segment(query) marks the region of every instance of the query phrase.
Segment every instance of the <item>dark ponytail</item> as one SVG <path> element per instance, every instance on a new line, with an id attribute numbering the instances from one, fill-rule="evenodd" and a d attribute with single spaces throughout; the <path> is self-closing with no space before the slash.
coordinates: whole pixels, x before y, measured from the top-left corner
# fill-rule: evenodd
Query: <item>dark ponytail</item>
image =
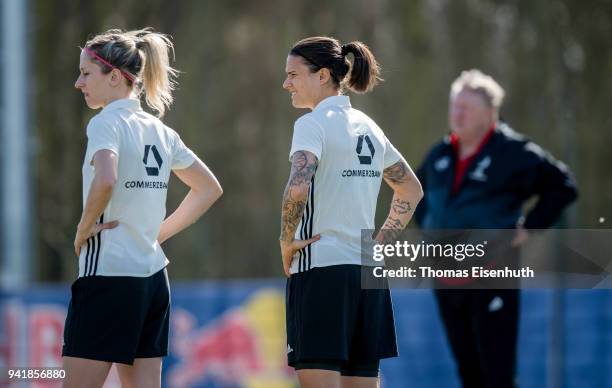
<path id="1" fill-rule="evenodd" d="M 358 41 L 354 41 L 342 46 L 342 53 L 345 57 L 349 53 L 353 54 L 354 58 L 349 78 L 347 81 L 347 87 L 354 92 L 363 93 L 370 91 L 376 86 L 381 79 L 379 76 L 380 72 L 380 67 L 371 51 L 364 43 Z"/>
<path id="2" fill-rule="evenodd" d="M 363 43 L 356 41 L 341 46 L 338 40 L 330 37 L 310 37 L 297 42 L 290 51 L 290 55 L 299 56 L 303 58 L 306 65 L 314 72 L 326 67 L 330 72 L 333 83 L 338 88 L 346 88 L 357 93 L 364 93 L 370 91 L 378 83 L 380 68 L 369 48 Z M 346 58 L 349 53 L 354 57 L 353 64 Z"/>

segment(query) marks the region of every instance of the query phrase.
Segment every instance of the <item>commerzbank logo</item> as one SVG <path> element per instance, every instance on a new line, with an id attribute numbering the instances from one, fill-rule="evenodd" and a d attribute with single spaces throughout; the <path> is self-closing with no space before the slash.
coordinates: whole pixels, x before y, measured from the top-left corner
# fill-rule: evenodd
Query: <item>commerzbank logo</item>
<path id="1" fill-rule="evenodd" d="M 375 169 L 370 169 L 362 165 L 371 165 L 375 154 L 375 149 L 372 141 L 367 133 L 362 135 L 358 135 L 357 142 L 356 151 L 359 162 L 362 167 L 342 170 L 341 175 L 343 177 L 349 177 L 362 178 L 366 177 L 371 178 L 380 178 L 382 171 Z"/>
<path id="2" fill-rule="evenodd" d="M 148 176 L 159 176 L 159 171 L 163 163 L 163 161 L 155 145 L 145 145 L 143 162 L 145 165 L 146 172 Z M 149 158 L 149 155 L 152 155 L 152 158 Z M 153 164 L 152 166 L 149 164 Z"/>
<path id="3" fill-rule="evenodd" d="M 375 149 L 373 143 L 368 135 L 359 135 L 356 150 L 357 155 L 361 165 L 370 165 L 375 154 Z M 364 149 L 364 142 L 367 146 L 367 150 Z"/>
<path id="4" fill-rule="evenodd" d="M 154 145 L 145 145 L 144 150 L 144 156 L 142 160 L 145 166 L 146 174 L 150 177 L 158 177 L 162 166 L 163 162 L 162 158 L 156 146 Z M 124 187 L 127 189 L 167 189 L 168 185 L 168 180 L 129 180 L 124 182 Z M 141 172 L 137 174 L 141 177 Z"/>

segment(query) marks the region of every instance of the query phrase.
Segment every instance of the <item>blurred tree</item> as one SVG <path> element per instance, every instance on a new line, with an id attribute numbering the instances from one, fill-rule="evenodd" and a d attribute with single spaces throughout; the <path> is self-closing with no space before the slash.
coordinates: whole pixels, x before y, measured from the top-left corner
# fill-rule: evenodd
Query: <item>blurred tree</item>
<path id="1" fill-rule="evenodd" d="M 601 216 L 610 219 L 612 204 L 611 154 L 606 150 L 611 143 L 612 59 L 608 41 L 612 33 L 612 1 L 551 0 L 546 2 L 489 0 L 353 1 L 252 2 L 244 0 L 216 2 L 154 0 L 145 2 L 135 0 L 78 2 L 37 0 L 33 2 L 34 79 L 35 129 L 37 136 L 37 191 L 39 280 L 73 280 L 77 265 L 71 246 L 81 209 L 81 167 L 85 146 L 84 127 L 95 112 L 88 110 L 79 92 L 72 88 L 78 72 L 79 47 L 92 35 L 109 28 L 133 29 L 149 26 L 174 36 L 177 68 L 183 71 L 175 104 L 165 119 L 218 175 L 226 194 L 201 221 L 163 246 L 172 263 L 169 268 L 175 279 L 277 276 L 282 274 L 277 244 L 280 198 L 290 169 L 287 159 L 294 119 L 306 112 L 291 108 L 289 96 L 282 88 L 286 55 L 293 42 L 310 35 L 332 35 L 343 41 L 360 39 L 370 45 L 383 67 L 384 83 L 371 94 L 353 97 L 353 105 L 373 116 L 415 168 L 434 141 L 445 133 L 449 84 L 464 69 L 477 67 L 497 78 L 507 90 L 507 100 L 501 114 L 511 124 L 551 150 L 558 157 L 567 161 L 576 173 L 582 192 L 575 225 L 586 227 L 607 227 L 597 221 Z M 174 210 L 186 190 L 175 178 L 170 185 L 168 211 Z M 383 189 L 379 204 L 379 221 L 386 213 L 390 193 Z"/>

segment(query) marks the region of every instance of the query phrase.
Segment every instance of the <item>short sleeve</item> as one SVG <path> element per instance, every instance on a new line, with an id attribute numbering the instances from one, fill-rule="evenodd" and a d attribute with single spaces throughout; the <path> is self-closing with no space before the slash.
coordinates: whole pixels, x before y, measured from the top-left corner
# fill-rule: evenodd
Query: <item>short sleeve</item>
<path id="1" fill-rule="evenodd" d="M 196 158 L 195 154 L 186 146 L 180 137 L 177 133 L 173 131 L 174 139 L 174 144 L 172 158 L 172 169 L 183 169 L 188 167 L 192 165 Z"/>
<path id="2" fill-rule="evenodd" d="M 401 154 L 385 136 L 386 147 L 385 145 L 384 162 L 384 167 L 385 169 L 391 166 L 404 158 L 402 156 Z"/>
<path id="3" fill-rule="evenodd" d="M 324 140 L 324 133 L 322 128 L 314 119 L 307 117 L 301 117 L 295 122 L 291 149 L 289 155 L 289 161 L 296 151 L 307 151 L 312 153 L 316 156 L 318 160 L 321 160 Z"/>
<path id="4" fill-rule="evenodd" d="M 117 130 L 109 121 L 97 118 L 93 118 L 89 123 L 87 127 L 87 151 L 86 153 L 88 162 L 91 162 L 97 151 L 105 149 L 113 152 L 119 156 L 119 140 Z"/>

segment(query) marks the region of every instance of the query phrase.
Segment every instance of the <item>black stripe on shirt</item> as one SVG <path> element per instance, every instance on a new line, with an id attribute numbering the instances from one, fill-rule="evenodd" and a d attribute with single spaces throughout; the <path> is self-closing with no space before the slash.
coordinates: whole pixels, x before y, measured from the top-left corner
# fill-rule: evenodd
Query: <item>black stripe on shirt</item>
<path id="1" fill-rule="evenodd" d="M 308 225 L 311 220 L 311 210 L 309 200 L 307 200 L 302 220 L 301 231 L 300 236 L 301 240 L 306 240 L 310 238 L 308 233 L 309 233 Z M 302 271 L 305 271 L 309 269 L 309 265 L 310 259 L 308 247 L 305 247 L 301 249 L 303 256 Z M 309 197 L 310 195 L 310 188 L 309 190 Z"/>
<path id="2" fill-rule="evenodd" d="M 97 246 L 95 256 L 93 272 L 93 275 L 96 275 L 97 273 L 98 264 L 100 251 L 101 245 L 101 230 L 96 236 L 97 242 Z M 100 219 L 99 223 L 102 224 L 104 219 L 104 214 L 102 214 L 100 218 Z"/>
<path id="3" fill-rule="evenodd" d="M 306 234 L 307 214 L 308 214 L 307 209 L 307 205 L 302 215 L 300 226 L 300 231 L 299 236 L 300 240 L 304 240 Z M 302 272 L 305 271 L 306 267 L 305 263 L 306 257 L 306 252 L 304 248 L 303 248 L 299 250 L 300 257 L 299 255 L 299 263 L 298 272 Z"/>
<path id="4" fill-rule="evenodd" d="M 306 241 L 310 238 L 308 230 L 308 226 L 311 221 L 311 208 L 308 201 L 307 200 L 306 211 L 307 215 L 306 220 L 306 222 L 304 226 L 305 233 L 304 233 Z M 310 258 L 308 246 L 304 248 L 305 253 L 305 257 L 304 270 L 308 270 L 309 268 L 308 262 L 309 263 L 310 262 Z"/>
<path id="5" fill-rule="evenodd" d="M 90 238 L 86 240 L 87 244 L 87 247 L 85 259 L 85 263 L 84 267 L 83 276 L 87 276 L 87 274 L 89 266 L 90 244 L 91 246 Z"/>
<path id="6" fill-rule="evenodd" d="M 313 237 L 314 208 L 314 199 L 315 181 L 314 176 L 311 179 L 311 183 L 309 196 L 310 206 L 310 215 L 308 229 L 308 233 L 307 238 L 309 239 Z M 312 269 L 312 258 L 311 247 L 310 243 L 307 247 L 308 259 L 308 264 L 307 269 Z"/>
<path id="7" fill-rule="evenodd" d="M 91 248 L 89 252 L 88 263 L 88 269 L 86 275 L 87 276 L 91 276 L 91 275 L 93 268 L 93 263 L 95 258 L 96 244 L 95 236 L 93 236 L 89 238 Z"/>

